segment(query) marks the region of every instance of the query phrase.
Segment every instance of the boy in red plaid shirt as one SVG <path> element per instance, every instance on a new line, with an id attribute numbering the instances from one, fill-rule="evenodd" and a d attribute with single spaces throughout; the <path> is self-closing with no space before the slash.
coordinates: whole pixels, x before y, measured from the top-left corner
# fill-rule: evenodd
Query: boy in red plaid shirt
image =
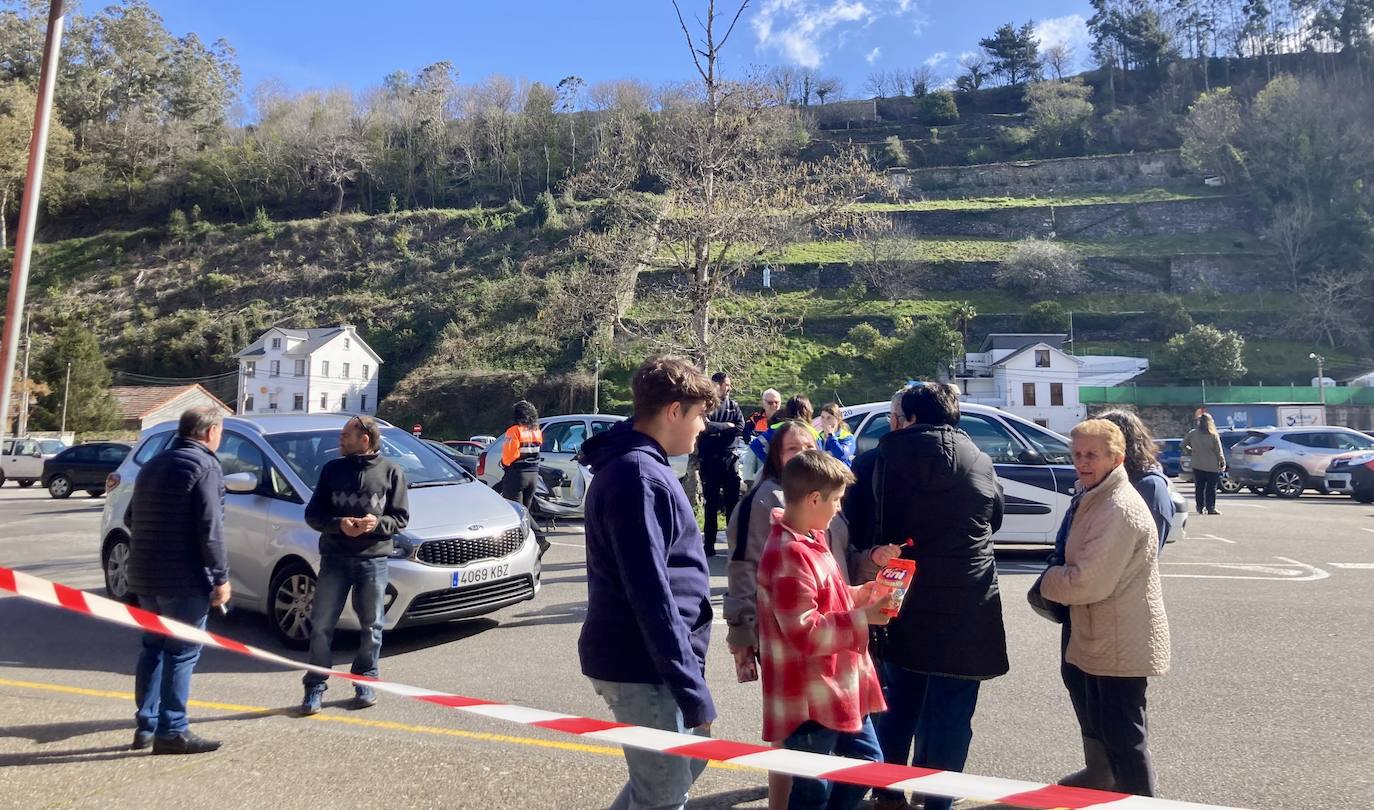
<path id="1" fill-rule="evenodd" d="M 858 588 L 849 586 L 829 550 L 825 530 L 840 509 L 844 489 L 855 481 L 848 467 L 827 454 L 810 449 L 793 458 L 783 470 L 785 510 L 774 510 L 774 525 L 758 568 L 758 613 L 764 713 L 763 738 L 789 749 L 881 761 L 882 757 L 870 715 L 886 709 L 877 675 L 867 652 L 870 625 L 887 624 L 888 617 L 880 610 L 881 592 L 872 582 Z M 859 804 L 867 788 L 811 779 L 796 779 L 789 800 L 789 810 L 850 810 Z"/>

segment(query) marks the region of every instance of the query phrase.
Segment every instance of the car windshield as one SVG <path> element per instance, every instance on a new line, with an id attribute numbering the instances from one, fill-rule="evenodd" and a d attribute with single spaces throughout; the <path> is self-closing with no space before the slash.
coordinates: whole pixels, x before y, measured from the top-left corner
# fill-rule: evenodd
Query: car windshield
<path id="1" fill-rule="evenodd" d="M 44 454 L 56 454 L 66 449 L 67 445 L 60 440 L 52 439 L 40 440 L 39 443 L 41 450 Z"/>
<path id="2" fill-rule="evenodd" d="M 382 433 L 382 455 L 400 466 L 410 487 L 456 485 L 472 481 L 455 463 L 450 462 L 406 432 L 393 428 L 383 428 Z M 332 430 L 269 435 L 266 440 L 309 489 L 314 489 L 318 481 L 320 470 L 326 462 L 339 457 L 339 431 Z"/>

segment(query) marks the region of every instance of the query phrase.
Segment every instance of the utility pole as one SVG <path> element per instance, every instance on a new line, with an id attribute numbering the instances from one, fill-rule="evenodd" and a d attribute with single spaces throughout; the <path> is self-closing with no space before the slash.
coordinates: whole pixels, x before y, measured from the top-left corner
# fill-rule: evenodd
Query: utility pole
<path id="1" fill-rule="evenodd" d="M 69 361 L 67 365 L 64 387 L 60 433 L 65 435 L 67 418 L 67 410 L 69 398 L 70 381 L 72 365 Z"/>
<path id="2" fill-rule="evenodd" d="M 599 378 L 601 361 L 598 357 L 594 363 L 594 395 L 593 414 L 599 414 Z"/>
<path id="3" fill-rule="evenodd" d="M 31 348 L 31 318 L 26 317 L 24 331 L 21 382 L 23 389 L 20 396 L 20 409 L 17 417 L 16 436 L 21 437 L 28 435 L 28 422 L 31 405 L 31 392 L 32 386 L 29 375 L 29 367 Z"/>
<path id="4" fill-rule="evenodd" d="M 24 311 L 34 235 L 38 211 L 63 27 L 63 0 L 51 0 L 42 63 L 40 69 L 38 90 L 25 184 L 21 205 L 4 327 L 3 344 L 0 350 L 0 440 L 7 431 L 13 391 L 14 371 L 22 318 Z"/>
<path id="5" fill-rule="evenodd" d="M 1319 389 L 1319 402 L 1324 409 L 1326 404 L 1324 366 L 1325 358 L 1317 353 L 1310 353 L 1309 358 L 1316 361 L 1318 373 L 1317 378 L 1317 385 Z"/>

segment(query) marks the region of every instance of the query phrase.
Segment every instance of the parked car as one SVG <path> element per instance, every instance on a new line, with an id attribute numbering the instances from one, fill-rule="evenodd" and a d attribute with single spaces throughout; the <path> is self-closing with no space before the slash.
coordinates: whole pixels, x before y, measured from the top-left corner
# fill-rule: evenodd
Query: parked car
<path id="1" fill-rule="evenodd" d="M 485 448 L 494 442 L 497 437 L 491 435 L 479 434 L 470 437 L 469 441 L 480 445 Z"/>
<path id="2" fill-rule="evenodd" d="M 1374 439 L 1360 432 L 1344 427 L 1310 426 L 1295 428 L 1250 430 L 1246 438 L 1231 448 L 1229 460 L 1231 478 L 1258 495 L 1273 494 L 1283 498 L 1298 498 L 1307 488 L 1326 493 L 1326 470 L 1334 457 L 1348 452 L 1374 449 Z"/>
<path id="3" fill-rule="evenodd" d="M 131 451 L 131 445 L 121 442 L 91 442 L 69 447 L 43 463 L 41 481 L 53 499 L 66 499 L 76 490 L 84 490 L 92 497 L 106 495 L 109 475 L 119 468 Z"/>
<path id="4" fill-rule="evenodd" d="M 1068 438 L 997 408 L 961 402 L 960 428 L 992 459 L 1003 489 L 1005 506 L 1003 526 L 994 536 L 994 542 L 1000 544 L 1052 544 L 1073 495 L 1077 479 Z M 857 452 L 862 453 L 877 446 L 880 438 L 889 431 L 889 401 L 850 407 L 843 410 L 844 420 L 856 437 Z M 1177 493 L 1173 493 L 1175 512 L 1170 531 L 1172 541 L 1183 540 L 1188 518 L 1186 501 Z"/>
<path id="5" fill-rule="evenodd" d="M 1335 456 L 1330 460 L 1325 476 L 1328 492 L 1348 494 L 1361 503 L 1374 503 L 1374 451 L 1362 450 Z"/>
<path id="6" fill-rule="evenodd" d="M 607 430 L 626 417 L 609 414 L 570 414 L 540 418 L 539 423 L 543 436 L 541 451 L 541 473 L 550 487 L 552 497 L 561 507 L 573 510 L 569 517 L 581 517 L 583 500 L 591 475 L 585 468 L 579 469 L 578 457 L 582 444 L 589 438 Z M 497 487 L 505 474 L 500 462 L 506 439 L 502 434 L 479 455 L 476 476 L 490 486 Z M 682 480 L 686 477 L 688 456 L 671 456 L 670 462 L 677 477 Z"/>
<path id="7" fill-rule="evenodd" d="M 395 537 L 384 606 L 385 629 L 479 616 L 535 597 L 541 587 L 541 566 L 532 525 L 526 512 L 464 473 L 456 463 L 403 430 L 381 421 L 382 454 L 402 467 L 409 483 L 410 521 L 405 530 Z M 350 416 L 342 414 L 272 415 L 226 418 L 218 455 L 226 475 L 225 532 L 235 607 L 267 615 L 274 634 L 288 647 L 303 648 L 308 644 L 309 616 L 319 563 L 318 533 L 304 522 L 304 509 L 324 463 L 339 456 L 338 434 Z M 113 486 L 101 520 L 101 556 L 107 591 L 116 599 L 128 599 L 129 503 L 138 470 L 170 442 L 176 426 L 169 424 L 144 430 L 137 448 L 112 477 Z M 339 627 L 359 629 L 351 611 L 345 611 Z"/>
<path id="8" fill-rule="evenodd" d="M 1180 462 L 1182 439 L 1156 439 L 1155 443 L 1158 449 L 1158 458 L 1166 476 L 1175 477 L 1181 475 Z"/>
<path id="9" fill-rule="evenodd" d="M 1224 455 L 1228 454 L 1230 449 L 1237 443 L 1245 439 L 1249 434 L 1248 430 L 1225 429 L 1219 431 Z M 1184 452 L 1180 452 L 1178 481 L 1183 482 L 1192 482 L 1191 454 Z M 1232 479 L 1228 472 L 1223 471 L 1219 485 L 1219 490 L 1224 493 L 1233 494 L 1239 491 L 1242 487 Z"/>
<path id="10" fill-rule="evenodd" d="M 45 462 L 69 447 L 59 439 L 37 438 L 24 438 L 6 438 L 0 450 L 0 486 L 8 480 L 14 480 L 21 487 L 30 487 L 42 478 L 43 466 Z"/>
<path id="11" fill-rule="evenodd" d="M 446 446 L 461 454 L 476 459 L 486 449 L 486 445 L 476 441 L 450 440 L 441 442 Z"/>
<path id="12" fill-rule="evenodd" d="M 443 442 L 426 439 L 421 440 L 458 464 L 467 472 L 475 477 L 477 462 L 477 455 L 463 452 L 460 448 L 455 446 L 459 442 Z"/>

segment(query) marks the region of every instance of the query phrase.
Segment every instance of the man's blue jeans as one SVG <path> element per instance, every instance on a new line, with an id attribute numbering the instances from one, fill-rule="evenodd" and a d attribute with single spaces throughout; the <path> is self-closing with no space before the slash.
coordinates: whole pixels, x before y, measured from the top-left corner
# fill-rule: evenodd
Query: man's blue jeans
<path id="1" fill-rule="evenodd" d="M 135 679 L 136 721 L 138 730 L 168 737 L 184 734 L 188 729 L 187 707 L 193 670 L 203 646 L 149 632 L 142 637 L 142 649 L 136 668 Z M 174 596 L 139 596 L 140 608 L 204 630 L 209 608 L 209 593 L 198 595 Z"/>
<path id="2" fill-rule="evenodd" d="M 972 737 L 972 723 L 981 681 L 918 673 L 884 662 L 884 685 L 889 710 L 878 721 L 878 735 L 886 761 L 898 764 L 908 764 L 949 771 L 963 771 Z M 924 810 L 950 810 L 954 800 L 944 797 L 925 797 Z M 883 798 L 901 798 L 900 792 L 877 790 L 874 795 Z"/>
<path id="3" fill-rule="evenodd" d="M 336 627 L 351 588 L 353 593 L 352 604 L 361 629 L 359 646 L 350 671 L 354 674 L 377 677 L 382 638 L 384 597 L 388 579 L 388 560 L 384 557 L 364 558 L 323 554 L 311 609 L 310 664 L 332 668 L 332 642 Z M 304 687 L 322 691 L 327 688 L 327 676 L 308 671 L 303 679 Z"/>
<path id="4" fill-rule="evenodd" d="M 680 810 L 685 806 L 690 788 L 705 768 L 706 761 L 644 751 L 625 747 L 624 751 L 630 778 L 611 806 L 611 810 Z M 683 733 L 693 731 L 685 727 L 682 713 L 672 693 L 665 685 L 615 682 L 590 679 L 595 690 L 606 702 L 617 722 Z"/>
<path id="5" fill-rule="evenodd" d="M 882 755 L 871 717 L 865 717 L 863 725 L 858 732 L 838 732 L 811 720 L 803 724 L 784 740 L 784 748 L 813 753 L 830 754 L 877 762 L 883 761 Z M 852 810 L 859 805 L 868 788 L 860 786 L 814 779 L 797 778 L 793 784 L 788 803 L 789 810 Z"/>

